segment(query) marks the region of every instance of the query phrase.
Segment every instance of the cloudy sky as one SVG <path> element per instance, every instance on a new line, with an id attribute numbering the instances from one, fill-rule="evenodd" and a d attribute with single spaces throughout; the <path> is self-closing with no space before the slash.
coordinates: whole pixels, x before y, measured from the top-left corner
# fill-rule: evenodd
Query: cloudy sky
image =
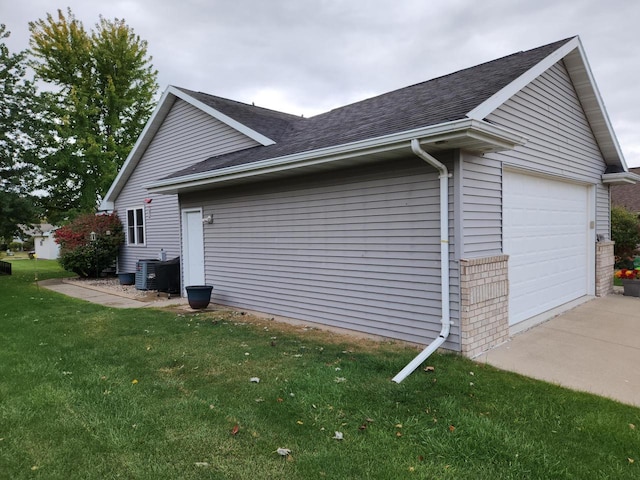
<path id="1" fill-rule="evenodd" d="M 13 33 L 6 43 L 13 52 L 28 48 L 28 23 L 69 6 L 86 29 L 91 29 L 101 14 L 108 18 L 122 18 L 148 43 L 154 66 L 159 72 L 160 89 L 175 85 L 291 113 L 309 116 L 355 101 L 426 80 L 503 56 L 580 34 L 593 72 L 629 167 L 640 166 L 640 27 L 640 2 L 633 0 L 261 0 L 63 0 L 0 0 L 0 21 Z"/>

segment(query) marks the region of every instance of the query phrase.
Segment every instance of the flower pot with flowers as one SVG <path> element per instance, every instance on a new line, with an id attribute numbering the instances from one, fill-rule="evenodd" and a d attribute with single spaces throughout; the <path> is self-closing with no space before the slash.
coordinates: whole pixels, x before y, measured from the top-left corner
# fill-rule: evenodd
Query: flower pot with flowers
<path id="1" fill-rule="evenodd" d="M 616 271 L 615 276 L 621 280 L 623 285 L 624 291 L 624 296 L 629 296 L 640 297 L 640 269 L 623 269 Z"/>

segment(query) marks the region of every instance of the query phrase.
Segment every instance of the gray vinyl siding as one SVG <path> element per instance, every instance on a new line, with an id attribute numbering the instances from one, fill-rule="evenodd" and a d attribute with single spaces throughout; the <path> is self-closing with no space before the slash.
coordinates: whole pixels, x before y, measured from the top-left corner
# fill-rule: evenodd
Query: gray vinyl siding
<path id="1" fill-rule="evenodd" d="M 610 196 L 610 186 L 603 184 L 598 184 L 596 191 L 596 234 L 601 235 L 603 239 L 610 240 Z"/>
<path id="2" fill-rule="evenodd" d="M 213 300 L 218 303 L 424 344 L 434 339 L 440 331 L 441 306 L 438 176 L 434 169 L 414 157 L 364 168 L 342 170 L 311 176 L 292 177 L 280 181 L 181 195 L 181 208 L 202 207 L 204 215 L 213 214 L 214 224 L 204 225 L 206 281 L 214 286 Z M 457 264 L 452 273 L 452 318 L 458 319 L 457 284 Z M 459 350 L 459 329 L 455 325 L 447 348 Z M 450 217 L 453 217 L 453 185 L 450 189 Z"/>
<path id="3" fill-rule="evenodd" d="M 180 221 L 178 200 L 176 195 L 164 195 L 150 194 L 146 188 L 151 182 L 212 156 L 255 146 L 256 142 L 179 98 L 173 106 L 115 202 L 115 208 L 126 227 L 126 209 L 143 207 L 147 198 L 151 199 L 146 210 L 146 244 L 142 246 L 125 245 L 121 249 L 119 257 L 119 268 L 121 272 L 134 272 L 137 259 L 157 258 L 161 249 L 166 250 L 168 259 L 180 255 Z"/>
<path id="4" fill-rule="evenodd" d="M 488 121 L 520 134 L 527 139 L 526 144 L 507 151 L 487 154 L 482 157 L 463 152 L 462 157 L 464 161 L 463 196 L 464 200 L 463 243 L 462 250 L 465 257 L 479 257 L 492 255 L 501 251 L 502 222 L 502 167 L 510 166 L 543 173 L 597 186 L 596 197 L 597 233 L 609 232 L 608 192 L 601 184 L 601 176 L 606 166 L 564 64 L 560 61 L 486 117 Z"/>
<path id="5" fill-rule="evenodd" d="M 467 154 L 464 158 L 464 169 L 461 181 L 464 194 L 462 200 L 463 205 L 462 212 L 463 235 L 464 239 L 460 249 L 460 258 L 475 258 L 502 254 L 502 248 L 501 230 L 502 224 L 502 165 L 500 161 L 493 159 L 474 157 Z"/>
<path id="6" fill-rule="evenodd" d="M 506 164 L 535 169 L 542 172 L 594 184 L 600 183 L 605 164 L 584 112 L 563 63 L 559 62 L 509 100 L 486 119 L 492 123 L 506 127 L 523 135 L 527 140 L 527 144 L 514 150 L 488 156 L 502 161 Z"/>

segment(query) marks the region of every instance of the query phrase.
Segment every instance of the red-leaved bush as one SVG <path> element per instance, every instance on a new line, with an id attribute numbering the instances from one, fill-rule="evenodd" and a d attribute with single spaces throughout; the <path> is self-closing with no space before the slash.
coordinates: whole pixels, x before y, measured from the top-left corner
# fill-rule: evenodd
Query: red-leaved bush
<path id="1" fill-rule="evenodd" d="M 97 276 L 106 268 L 110 267 L 115 262 L 119 247 L 124 241 L 123 227 L 119 217 L 115 214 L 102 214 L 98 215 L 90 214 L 81 215 L 68 224 L 58 229 L 55 233 L 55 240 L 61 246 L 59 262 L 66 270 L 72 271 L 82 277 Z M 91 238 L 91 232 L 95 233 L 95 240 Z"/>

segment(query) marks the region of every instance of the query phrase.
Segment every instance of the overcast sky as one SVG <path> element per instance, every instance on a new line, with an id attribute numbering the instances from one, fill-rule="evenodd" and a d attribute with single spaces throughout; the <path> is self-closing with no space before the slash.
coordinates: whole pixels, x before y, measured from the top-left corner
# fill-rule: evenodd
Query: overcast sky
<path id="1" fill-rule="evenodd" d="M 93 27 L 99 16 L 124 19 L 148 43 L 154 66 L 159 72 L 160 89 L 175 85 L 291 113 L 309 116 L 365 98 L 426 80 L 503 56 L 580 34 L 593 73 L 628 165 L 640 167 L 640 26 L 640 0 L 232 0 L 60 0 L 0 0 L 0 21 L 13 33 L 6 43 L 13 52 L 28 48 L 28 23 L 69 6 L 88 31 Z"/>

